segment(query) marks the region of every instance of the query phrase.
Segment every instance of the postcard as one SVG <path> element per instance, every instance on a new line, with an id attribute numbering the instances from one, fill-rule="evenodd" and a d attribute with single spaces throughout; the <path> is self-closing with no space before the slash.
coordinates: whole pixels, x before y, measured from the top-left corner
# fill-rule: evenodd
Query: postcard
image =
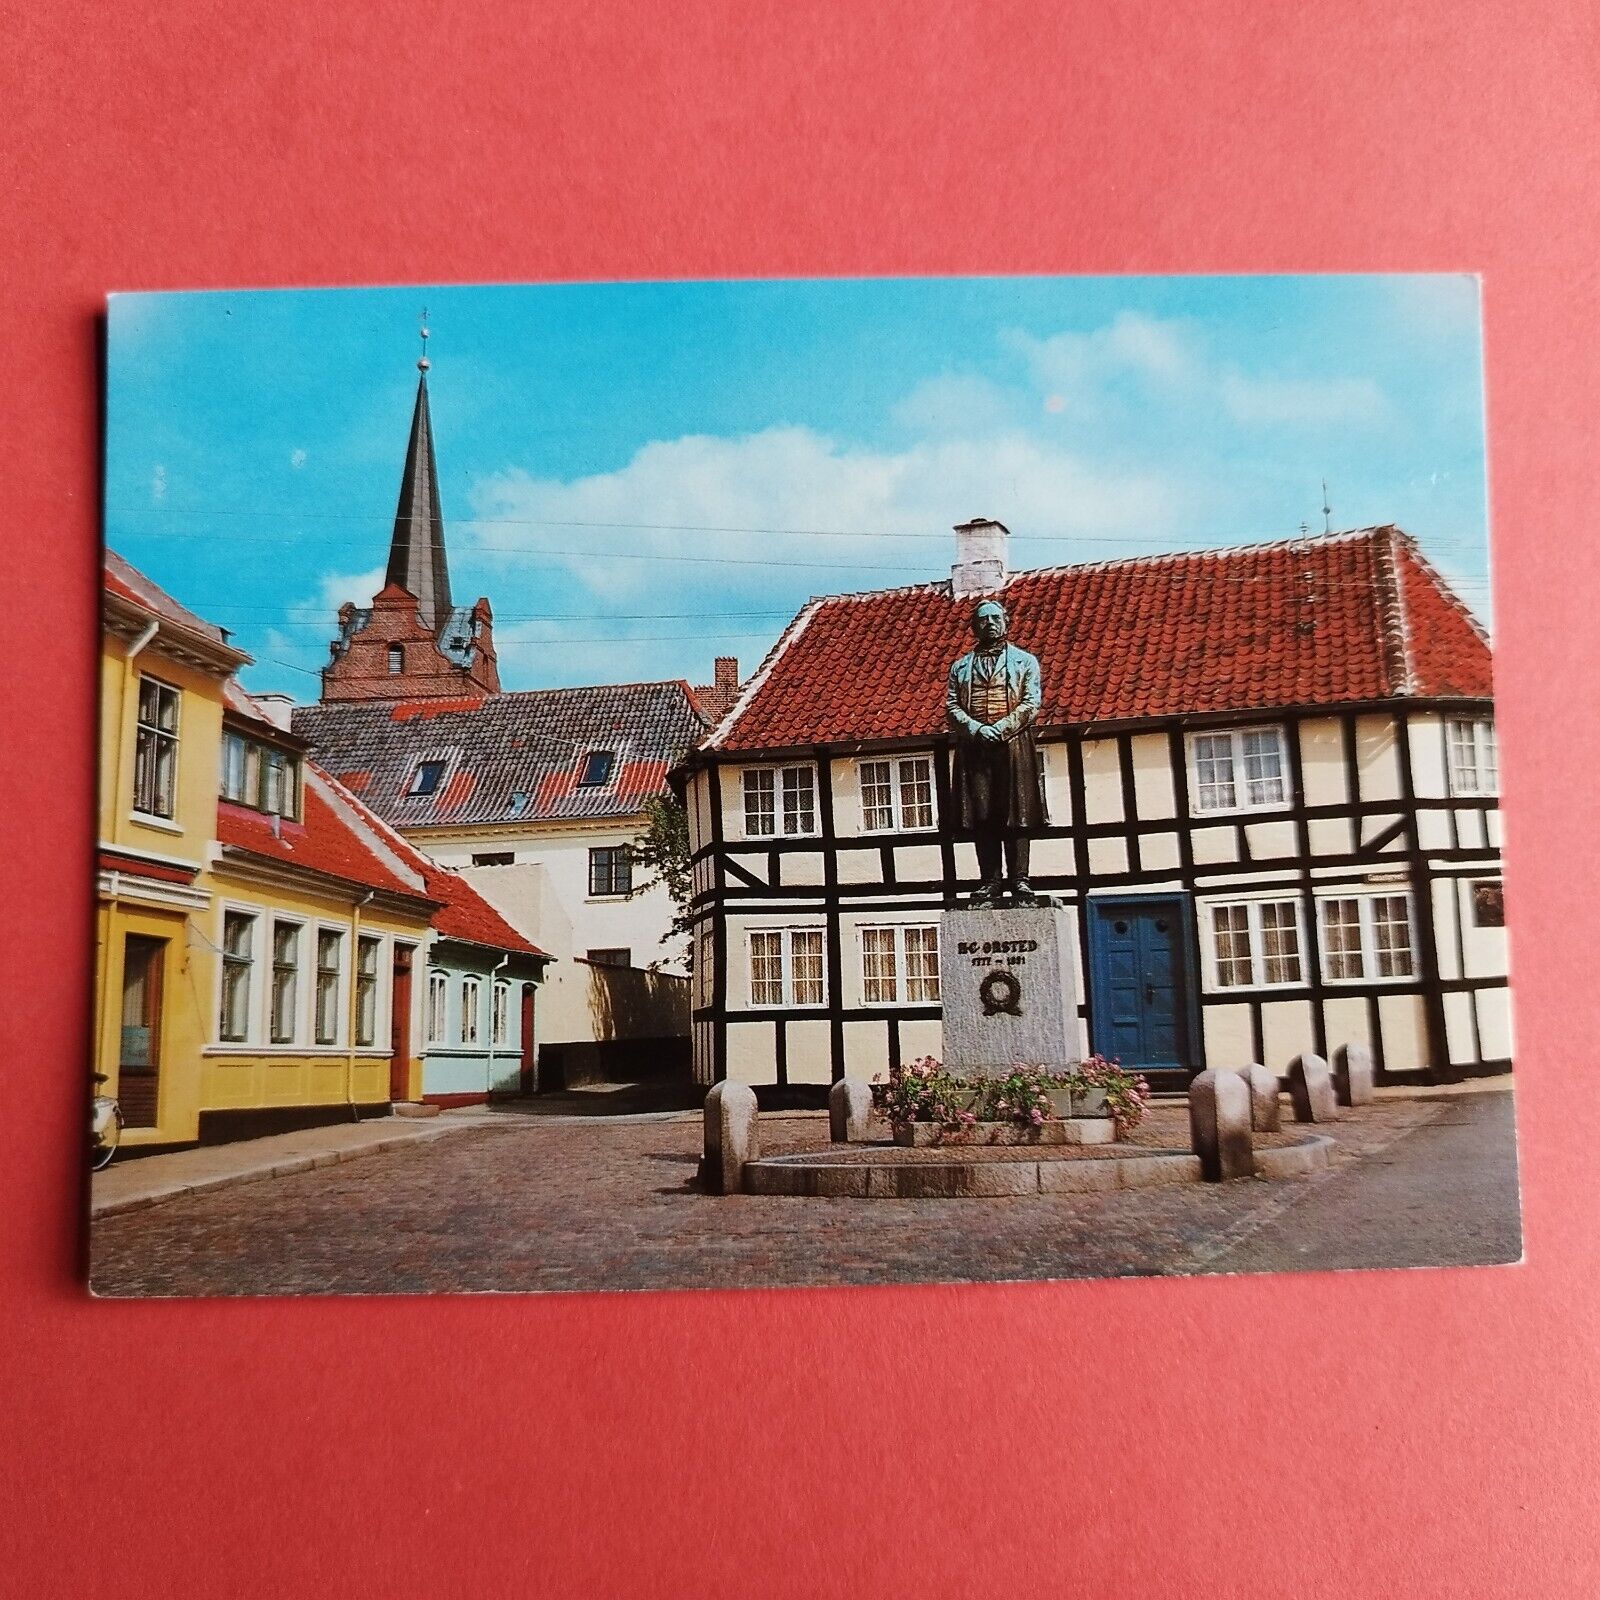
<path id="1" fill-rule="evenodd" d="M 1493 667 L 1479 289 L 1470 274 L 649 283 L 114 295 L 109 306 L 89 1277 L 102 1296 L 181 1296 L 824 1286 L 1496 1264 L 1521 1258 Z"/>

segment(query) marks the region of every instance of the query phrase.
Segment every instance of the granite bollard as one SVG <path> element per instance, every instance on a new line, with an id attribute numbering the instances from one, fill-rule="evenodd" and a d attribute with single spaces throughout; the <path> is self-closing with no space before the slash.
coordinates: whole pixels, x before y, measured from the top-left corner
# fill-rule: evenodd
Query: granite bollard
<path id="1" fill-rule="evenodd" d="M 1372 1103 L 1375 1098 L 1373 1061 L 1369 1050 L 1358 1042 L 1340 1045 L 1335 1051 L 1332 1060 L 1332 1071 L 1337 1101 L 1340 1106 L 1358 1106 Z"/>
<path id="2" fill-rule="evenodd" d="M 704 1105 L 704 1180 L 709 1193 L 736 1194 L 742 1192 L 743 1165 L 759 1157 L 759 1144 L 756 1094 L 750 1086 L 725 1080 L 709 1090 Z"/>
<path id="3" fill-rule="evenodd" d="M 869 1124 L 873 1111 L 873 1098 L 870 1084 L 846 1077 L 833 1084 L 828 1097 L 830 1140 L 835 1143 L 862 1143 L 869 1138 Z"/>
<path id="4" fill-rule="evenodd" d="M 1289 1067 L 1289 1091 L 1296 1121 L 1317 1123 L 1337 1120 L 1339 1112 L 1329 1063 L 1313 1052 L 1295 1056 Z"/>
<path id="5" fill-rule="evenodd" d="M 1251 1128 L 1258 1132 L 1278 1132 L 1281 1127 L 1280 1088 L 1278 1077 L 1262 1064 L 1252 1064 L 1240 1070 L 1249 1090 L 1251 1106 Z"/>
<path id="6" fill-rule="evenodd" d="M 1212 1182 L 1253 1176 L 1254 1160 L 1251 1126 L 1251 1090 L 1243 1075 L 1230 1069 L 1208 1069 L 1197 1076 L 1190 1085 L 1188 1096 L 1192 1148 L 1200 1160 L 1203 1177 Z"/>

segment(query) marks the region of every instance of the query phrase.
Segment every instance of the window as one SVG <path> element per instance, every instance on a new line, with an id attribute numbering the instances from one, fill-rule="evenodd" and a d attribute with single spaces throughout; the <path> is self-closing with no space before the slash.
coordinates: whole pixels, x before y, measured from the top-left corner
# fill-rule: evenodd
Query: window
<path id="1" fill-rule="evenodd" d="M 622 947 L 610 947 L 587 950 L 586 958 L 591 964 L 613 967 L 627 967 L 632 965 L 630 948 Z"/>
<path id="2" fill-rule="evenodd" d="M 134 810 L 143 814 L 171 819 L 174 815 L 175 779 L 178 739 L 179 691 L 155 679 L 141 676 L 139 683 L 138 710 L 135 753 Z"/>
<path id="3" fill-rule="evenodd" d="M 426 1038 L 431 1045 L 444 1041 L 446 1029 L 446 1016 L 448 985 L 449 980 L 444 972 L 434 971 L 429 974 L 428 987 L 428 1004 L 426 1020 Z"/>
<path id="4" fill-rule="evenodd" d="M 697 995 L 701 1004 L 709 1004 L 713 997 L 714 938 L 710 931 L 703 931 L 700 936 L 695 954 L 694 973 Z"/>
<path id="5" fill-rule="evenodd" d="M 1287 805 L 1288 799 L 1284 729 L 1274 728 L 1234 730 L 1191 735 L 1190 754 L 1193 799 L 1197 813 L 1273 809 Z"/>
<path id="6" fill-rule="evenodd" d="M 273 925 L 273 958 L 271 996 L 271 1042 L 276 1043 L 291 1043 L 295 1038 L 297 1015 L 298 961 L 300 927 L 294 924 L 278 922 Z"/>
<path id="7" fill-rule="evenodd" d="M 1448 735 L 1450 790 L 1453 795 L 1498 795 L 1498 764 L 1496 732 L 1491 719 L 1452 719 L 1447 723 Z"/>
<path id="8" fill-rule="evenodd" d="M 899 927 L 870 927 L 861 929 L 863 997 L 866 1004 L 931 1003 L 940 999 L 938 925 Z"/>
<path id="9" fill-rule="evenodd" d="M 224 733 L 222 761 L 222 795 L 225 799 L 269 813 L 292 817 L 299 815 L 299 757 L 230 730 Z"/>
<path id="10" fill-rule="evenodd" d="M 393 674 L 402 672 L 404 663 L 403 647 L 398 644 L 389 644 L 387 651 L 387 661 L 388 671 Z"/>
<path id="11" fill-rule="evenodd" d="M 432 795 L 438 788 L 447 764 L 443 759 L 434 759 L 419 762 L 413 773 L 412 779 L 407 791 L 408 796 L 423 796 Z"/>
<path id="12" fill-rule="evenodd" d="M 863 761 L 859 768 L 862 809 L 862 827 L 864 831 L 892 830 L 897 825 L 903 830 L 930 829 L 934 823 L 932 768 L 930 758 L 918 756 L 891 760 Z"/>
<path id="13" fill-rule="evenodd" d="M 1471 884 L 1473 919 L 1475 927 L 1505 927 L 1503 882 L 1497 879 L 1476 881 Z"/>
<path id="14" fill-rule="evenodd" d="M 578 780 L 579 787 L 595 787 L 604 786 L 610 781 L 614 765 L 614 753 L 607 750 L 591 750 L 584 757 Z"/>
<path id="15" fill-rule="evenodd" d="M 1409 978 L 1414 972 L 1409 896 L 1377 893 L 1323 898 L 1318 902 L 1325 979 L 1332 982 Z"/>
<path id="16" fill-rule="evenodd" d="M 821 1006 L 825 998 L 822 931 L 809 929 L 753 930 L 750 935 L 750 968 L 751 1000 L 752 1006 Z"/>
<path id="17" fill-rule="evenodd" d="M 612 847 L 594 847 L 589 850 L 590 895 L 596 897 L 630 894 L 632 887 L 632 854 L 630 845 Z"/>
<path id="18" fill-rule="evenodd" d="M 336 930 L 318 929 L 316 956 L 315 1042 L 320 1045 L 331 1045 L 337 1042 L 339 1027 L 338 1020 L 342 935 Z"/>
<path id="19" fill-rule="evenodd" d="M 528 793 L 521 791 L 515 791 L 509 796 L 507 806 L 507 817 L 519 817 L 526 811 L 529 801 Z"/>
<path id="20" fill-rule="evenodd" d="M 224 1042 L 242 1042 L 248 1037 L 255 917 L 249 914 L 229 911 L 225 913 L 223 935 L 223 973 L 219 1035 Z"/>
<path id="21" fill-rule="evenodd" d="M 462 1045 L 476 1045 L 479 1039 L 480 1027 L 480 1008 L 481 980 L 475 976 L 467 976 L 462 981 L 461 1010 L 459 1035 Z"/>
<path id="22" fill-rule="evenodd" d="M 770 837 L 781 833 L 787 836 L 815 834 L 817 830 L 814 768 L 807 764 L 780 768 L 749 768 L 743 774 L 745 832 L 747 837 Z"/>
<path id="23" fill-rule="evenodd" d="M 1216 988 L 1265 987 L 1303 982 L 1300 923 L 1297 905 L 1293 900 L 1240 902 L 1210 907 L 1215 981 Z"/>
<path id="24" fill-rule="evenodd" d="M 359 940 L 355 983 L 356 991 L 356 1043 L 360 1046 L 373 1046 L 377 1036 L 377 1005 L 380 938 L 362 935 Z"/>
<path id="25" fill-rule="evenodd" d="M 491 1044 L 495 1047 L 505 1046 L 509 1040 L 510 984 L 503 981 L 498 981 L 493 986 L 492 1003 Z"/>
<path id="26" fill-rule="evenodd" d="M 492 852 L 479 852 L 471 854 L 471 865 L 476 866 L 494 866 L 514 864 L 515 856 L 513 851 L 494 851 Z"/>

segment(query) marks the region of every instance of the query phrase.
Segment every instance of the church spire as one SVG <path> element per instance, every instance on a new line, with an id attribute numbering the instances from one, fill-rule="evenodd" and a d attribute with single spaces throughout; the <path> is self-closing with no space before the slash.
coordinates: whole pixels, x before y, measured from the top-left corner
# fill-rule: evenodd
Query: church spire
<path id="1" fill-rule="evenodd" d="M 426 383 L 430 363 L 425 353 L 418 359 L 419 380 L 386 573 L 386 584 L 398 584 L 415 596 L 421 620 L 432 631 L 437 631 L 448 618 L 452 605 Z M 425 309 L 420 334 L 425 352 L 428 335 Z"/>

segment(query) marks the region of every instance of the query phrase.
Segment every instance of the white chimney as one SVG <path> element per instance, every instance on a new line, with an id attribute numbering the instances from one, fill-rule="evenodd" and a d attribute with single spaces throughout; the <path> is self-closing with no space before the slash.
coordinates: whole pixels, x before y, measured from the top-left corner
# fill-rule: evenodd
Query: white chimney
<path id="1" fill-rule="evenodd" d="M 286 731 L 291 728 L 291 716 L 295 703 L 290 695 L 278 693 L 256 693 L 251 696 L 266 718 L 276 726 Z"/>
<path id="2" fill-rule="evenodd" d="M 959 599 L 996 591 L 1004 586 L 1008 576 L 1007 545 L 1009 530 L 1000 522 L 986 518 L 978 518 L 953 528 L 956 535 L 956 561 L 951 570 L 952 594 Z"/>

